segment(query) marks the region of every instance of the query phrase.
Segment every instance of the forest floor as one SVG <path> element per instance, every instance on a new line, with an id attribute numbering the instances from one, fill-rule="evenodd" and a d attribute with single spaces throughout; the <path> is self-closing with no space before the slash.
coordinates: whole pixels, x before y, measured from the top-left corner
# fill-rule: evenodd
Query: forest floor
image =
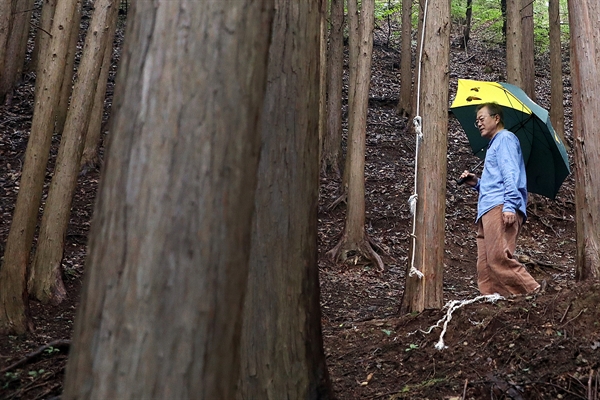
<path id="1" fill-rule="evenodd" d="M 324 254 L 335 245 L 344 224 L 345 205 L 330 208 L 338 193 L 339 179 L 322 175 L 319 210 L 319 258 L 323 335 L 327 362 L 336 399 L 598 399 L 600 358 L 600 286 L 597 282 L 579 283 L 574 282 L 575 244 L 574 181 L 570 175 L 554 201 L 533 195 L 528 205 L 529 217 L 518 242 L 517 252 L 533 260 L 526 265 L 535 278 L 549 282 L 546 291 L 538 295 L 502 299 L 493 303 L 477 301 L 455 310 L 443 336 L 444 350 L 433 347 L 441 338 L 442 326 L 435 327 L 448 310 L 428 310 L 420 314 L 398 315 L 404 285 L 412 220 L 407 201 L 413 191 L 415 144 L 408 120 L 394 113 L 399 91 L 398 44 L 386 44 L 385 35 L 378 31 L 375 47 L 367 133 L 366 178 L 367 233 L 378 246 L 386 267 L 383 273 L 364 260 L 353 258 L 346 264 L 333 264 Z M 48 399 L 60 396 L 72 327 L 84 270 L 87 238 L 100 171 L 95 168 L 79 178 L 63 263 L 64 278 L 68 292 L 68 300 L 56 306 L 30 302 L 35 331 L 21 336 L 0 336 L 0 399 Z M 475 214 L 477 194 L 453 182 L 460 172 L 478 163 L 457 120 L 449 116 L 444 277 L 444 302 L 475 299 L 478 295 L 476 280 Z M 33 77 L 30 73 L 16 91 L 11 103 L 0 107 L 0 243 L 5 244 L 15 201 L 33 109 Z M 451 48 L 450 101 L 455 95 L 457 78 L 504 81 L 504 51 L 497 45 L 473 40 L 467 52 L 456 47 Z M 548 109 L 550 92 L 547 55 L 536 58 L 536 88 L 539 103 Z M 569 60 L 564 59 L 567 143 L 571 143 Z M 55 138 L 48 173 L 50 179 L 59 138 Z"/>

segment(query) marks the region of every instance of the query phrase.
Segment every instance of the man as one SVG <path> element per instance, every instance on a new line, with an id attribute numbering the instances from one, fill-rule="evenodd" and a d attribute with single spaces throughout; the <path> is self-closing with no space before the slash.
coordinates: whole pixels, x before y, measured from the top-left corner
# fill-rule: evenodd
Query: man
<path id="1" fill-rule="evenodd" d="M 514 134 L 504 128 L 502 108 L 497 103 L 484 103 L 477 108 L 476 125 L 483 137 L 490 140 L 485 159 L 484 168 L 480 179 L 468 171 L 464 171 L 461 176 L 467 184 L 479 191 L 477 222 L 478 227 L 477 240 L 478 256 L 477 260 L 478 288 L 483 295 L 498 293 L 502 296 L 533 293 L 540 290 L 540 286 L 519 262 L 513 258 L 520 229 L 526 218 L 527 192 L 526 173 L 519 140 Z"/>

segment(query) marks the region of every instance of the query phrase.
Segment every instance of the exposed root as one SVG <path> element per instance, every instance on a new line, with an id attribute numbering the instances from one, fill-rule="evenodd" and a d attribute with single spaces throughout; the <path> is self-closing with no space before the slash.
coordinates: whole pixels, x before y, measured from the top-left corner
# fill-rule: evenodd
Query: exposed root
<path id="1" fill-rule="evenodd" d="M 3 374 L 11 370 L 21 366 L 28 363 L 33 359 L 40 355 L 46 350 L 53 347 L 58 348 L 64 348 L 68 349 L 71 343 L 71 340 L 56 340 L 40 347 L 36 350 L 28 354 L 23 358 L 16 362 L 0 370 L 0 374 Z"/>
<path id="2" fill-rule="evenodd" d="M 348 193 L 344 192 L 334 201 L 332 203 L 327 209 L 328 211 L 332 211 L 333 210 L 341 203 L 347 203 L 347 194 Z"/>
<path id="3" fill-rule="evenodd" d="M 376 265 L 379 271 L 384 272 L 385 267 L 381 257 L 376 252 L 371 245 L 371 242 L 368 238 L 366 232 L 363 239 L 358 243 L 351 243 L 348 239 L 347 235 L 342 235 L 341 239 L 334 248 L 327 252 L 327 256 L 334 262 L 341 262 L 345 263 L 354 256 L 354 264 L 357 264 L 360 257 L 363 257 Z"/>
<path id="4" fill-rule="evenodd" d="M 518 254 L 514 254 L 514 258 L 521 263 L 527 266 L 535 269 L 542 270 L 543 268 L 552 269 L 557 271 L 564 272 L 564 267 L 537 260 L 534 259 L 526 255 Z"/>

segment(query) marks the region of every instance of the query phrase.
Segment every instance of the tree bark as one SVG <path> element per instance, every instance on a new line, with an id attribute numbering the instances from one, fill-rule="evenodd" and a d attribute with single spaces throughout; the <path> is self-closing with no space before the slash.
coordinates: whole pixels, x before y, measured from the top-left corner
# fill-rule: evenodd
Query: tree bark
<path id="1" fill-rule="evenodd" d="M 96 90 L 94 93 L 94 102 L 90 117 L 87 134 L 85 136 L 85 142 L 81 162 L 81 167 L 86 171 L 99 165 L 99 158 L 98 151 L 102 134 L 102 124 L 108 79 L 112 64 L 113 45 L 116 27 L 118 19 L 118 12 L 111 16 L 113 17 L 108 23 L 107 29 L 109 35 Z"/>
<path id="2" fill-rule="evenodd" d="M 319 72 L 319 112 L 318 135 L 318 152 L 317 152 L 319 161 L 320 160 L 323 147 L 324 138 L 326 134 L 327 124 L 327 42 L 327 20 L 328 0 L 319 0 L 321 9 L 320 10 L 320 25 L 319 23 L 320 39 L 319 44 L 320 52 L 319 61 L 320 59 Z"/>
<path id="3" fill-rule="evenodd" d="M 522 23 L 520 10 L 521 8 L 521 0 L 507 0 L 507 14 L 506 19 L 507 23 L 506 44 L 506 48 L 507 82 L 522 88 L 523 86 L 523 70 L 521 57 L 523 41 L 522 38 Z"/>
<path id="4" fill-rule="evenodd" d="M 343 77 L 343 37 L 344 15 L 344 0 L 330 0 L 331 6 L 331 27 L 329 33 L 329 54 L 327 65 L 327 70 L 328 76 L 327 83 L 328 87 L 327 94 L 327 128 L 321 160 L 321 172 L 325 174 L 332 171 L 339 179 L 340 175 L 342 132 L 342 99 Z"/>
<path id="5" fill-rule="evenodd" d="M 6 245 L 4 259 L 0 273 L 0 285 L 3 289 L 0 293 L 0 331 L 5 331 L 21 333 L 31 327 L 27 317 L 26 273 L 39 210 L 53 130 L 55 110 L 58 101 L 60 84 L 64 72 L 68 33 L 65 27 L 72 23 L 73 13 L 77 0 L 60 2 L 56 10 L 52 31 L 53 35 L 48 53 L 49 60 L 44 62 L 45 69 L 38 78 L 31 132 L 27 146 L 16 204 Z"/>
<path id="6" fill-rule="evenodd" d="M 463 32 L 463 39 L 461 44 L 465 50 L 466 48 L 467 50 L 469 40 L 470 38 L 470 34 L 472 18 L 472 0 L 467 0 L 466 10 L 465 21 L 465 26 Z"/>
<path id="7" fill-rule="evenodd" d="M 108 40 L 109 33 L 106 28 L 118 9 L 117 0 L 96 0 L 83 51 L 81 62 L 73 92 L 73 104 L 68 113 L 65 128 L 62 134 L 53 176 L 44 210 L 39 233 L 38 244 L 28 280 L 28 290 L 31 296 L 43 303 L 59 304 L 66 296 L 66 292 L 62 279 L 61 264 L 66 234 L 69 221 L 72 201 L 76 186 L 82 152 L 94 98 L 93 94 L 97 86 L 101 66 Z"/>
<path id="8" fill-rule="evenodd" d="M 397 108 L 397 114 L 409 117 L 412 113 L 412 44 L 412 0 L 402 0 L 402 21 L 401 58 L 400 62 L 401 74 L 401 86 L 399 102 Z"/>
<path id="9" fill-rule="evenodd" d="M 82 8 L 82 1 L 79 0 L 75 12 L 72 25 L 70 28 L 70 36 L 66 61 L 65 71 L 61 85 L 61 92 L 56 114 L 56 119 L 55 132 L 61 134 L 63 130 L 69 108 L 73 87 L 73 80 L 75 73 L 75 59 L 80 33 L 80 27 Z"/>
<path id="10" fill-rule="evenodd" d="M 268 50 L 274 6 L 271 1 L 237 0 L 233 2 L 175 0 L 160 2 L 134 2 L 128 16 L 128 29 L 115 100 L 115 119 L 105 161 L 86 262 L 86 276 L 66 373 L 64 398 L 127 399 L 131 398 L 182 399 L 234 399 L 240 366 L 239 350 L 244 296 L 246 290 L 251 226 L 260 142 L 258 123 L 265 93 Z"/>
<path id="11" fill-rule="evenodd" d="M 346 156 L 344 162 L 344 167 L 340 192 L 342 196 L 347 196 L 350 176 L 349 177 L 351 165 L 350 154 L 354 152 L 355 143 L 350 138 L 351 124 L 353 123 L 352 114 L 355 107 L 354 102 L 356 90 L 356 80 L 358 64 L 360 40 L 360 20 L 358 4 L 358 0 L 347 0 L 348 18 L 348 32 L 349 40 L 348 51 L 349 55 L 348 70 L 349 81 L 348 86 L 348 104 L 347 108 L 348 112 L 348 135 L 346 149 Z"/>
<path id="12" fill-rule="evenodd" d="M 522 88 L 529 97 L 534 101 L 536 100 L 535 87 L 535 61 L 534 38 L 534 20 L 533 15 L 534 13 L 532 0 L 522 0 L 521 14 L 522 28 L 522 38 L 523 42 L 522 47 L 522 70 L 523 76 L 522 80 L 523 84 Z"/>
<path id="13" fill-rule="evenodd" d="M 39 61 L 45 59 L 45 53 L 49 45 L 51 37 L 50 36 L 50 32 L 52 28 L 53 19 L 56 7 L 57 0 L 43 0 L 40 21 L 40 26 L 37 28 L 34 43 L 34 49 L 32 53 L 30 64 L 28 65 L 28 69 L 32 71 L 37 71 L 38 67 Z"/>
<path id="14" fill-rule="evenodd" d="M 5 98 L 6 95 L 11 94 L 14 87 L 20 79 L 23 70 L 27 47 L 27 42 L 30 29 L 30 24 L 34 0 L 12 0 L 11 13 L 8 31 L 9 35 L 6 42 L 6 48 L 4 58 L 4 65 L 1 71 L 0 78 L 0 100 Z"/>
<path id="15" fill-rule="evenodd" d="M 0 75 L 4 74 L 6 62 L 7 52 L 7 43 L 10 35 L 12 24 L 12 0 L 0 0 Z M 0 79 L 0 102 L 2 102 L 4 98 L 5 93 L 3 88 L 1 84 L 2 79 Z"/>
<path id="16" fill-rule="evenodd" d="M 277 0 L 276 12 L 269 59 L 267 92 L 261 122 L 262 142 L 251 244 L 250 263 L 241 350 L 242 369 L 238 399 L 326 399 L 331 397 L 322 341 L 320 313 L 317 250 L 318 175 L 319 169 L 317 128 L 319 119 L 319 53 L 318 20 L 320 0 L 307 1 L 293 5 L 288 0 Z"/>
<path id="17" fill-rule="evenodd" d="M 407 275 L 407 282 L 401 304 L 401 313 L 420 312 L 426 309 L 440 309 L 443 305 L 442 284 L 444 261 L 445 207 L 447 171 L 446 163 L 447 157 L 448 104 L 450 27 L 450 5 L 448 0 L 429 0 L 427 18 L 424 22 L 425 34 L 422 65 L 422 91 L 420 95 L 420 106 L 423 117 L 423 138 L 418 156 L 417 181 L 417 190 L 418 200 L 416 210 L 414 249 L 414 267 L 424 275 L 421 279 L 416 276 L 411 277 Z M 409 270 L 412 262 L 412 252 L 409 258 Z"/>
<path id="18" fill-rule="evenodd" d="M 600 81 L 598 81 L 600 60 L 600 44 L 598 40 L 598 29 L 600 6 L 596 0 L 568 0 L 571 41 L 571 71 L 573 90 L 573 122 L 575 187 L 577 228 L 576 232 L 577 244 L 576 271 L 575 280 L 600 279 L 600 220 L 600 175 L 597 171 L 600 167 L 600 137 L 597 133 L 597 117 L 600 113 L 600 105 L 597 100 L 597 95 L 600 91 Z"/>
<path id="19" fill-rule="evenodd" d="M 550 54 L 551 93 L 550 120 L 556 132 L 562 140 L 563 144 L 568 147 L 565 137 L 565 131 L 564 127 L 565 123 L 563 98 L 564 92 L 563 84 L 562 61 L 561 33 L 560 4 L 559 0 L 549 0 L 549 6 L 548 10 L 549 14 Z"/>
<path id="20" fill-rule="evenodd" d="M 346 166 L 348 179 L 347 210 L 344 230 L 341 240 L 329 253 L 333 259 L 345 261 L 349 253 L 355 251 L 372 261 L 383 271 L 384 266 L 380 257 L 371 247 L 365 231 L 365 164 L 366 136 L 369 90 L 370 86 L 373 43 L 374 15 L 374 0 L 366 0 L 362 2 L 360 17 L 357 54 L 355 69 L 351 68 L 350 87 L 354 81 L 354 95 L 349 107 L 349 127 L 348 150 Z"/>

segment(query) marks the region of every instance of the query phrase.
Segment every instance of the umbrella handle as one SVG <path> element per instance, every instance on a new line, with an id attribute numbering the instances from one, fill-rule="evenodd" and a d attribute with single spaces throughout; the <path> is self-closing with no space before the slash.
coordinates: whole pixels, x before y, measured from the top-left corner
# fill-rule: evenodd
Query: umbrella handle
<path id="1" fill-rule="evenodd" d="M 465 184 L 464 183 L 466 180 L 466 178 L 461 178 L 457 180 L 456 179 L 456 184 L 459 185 Z"/>

